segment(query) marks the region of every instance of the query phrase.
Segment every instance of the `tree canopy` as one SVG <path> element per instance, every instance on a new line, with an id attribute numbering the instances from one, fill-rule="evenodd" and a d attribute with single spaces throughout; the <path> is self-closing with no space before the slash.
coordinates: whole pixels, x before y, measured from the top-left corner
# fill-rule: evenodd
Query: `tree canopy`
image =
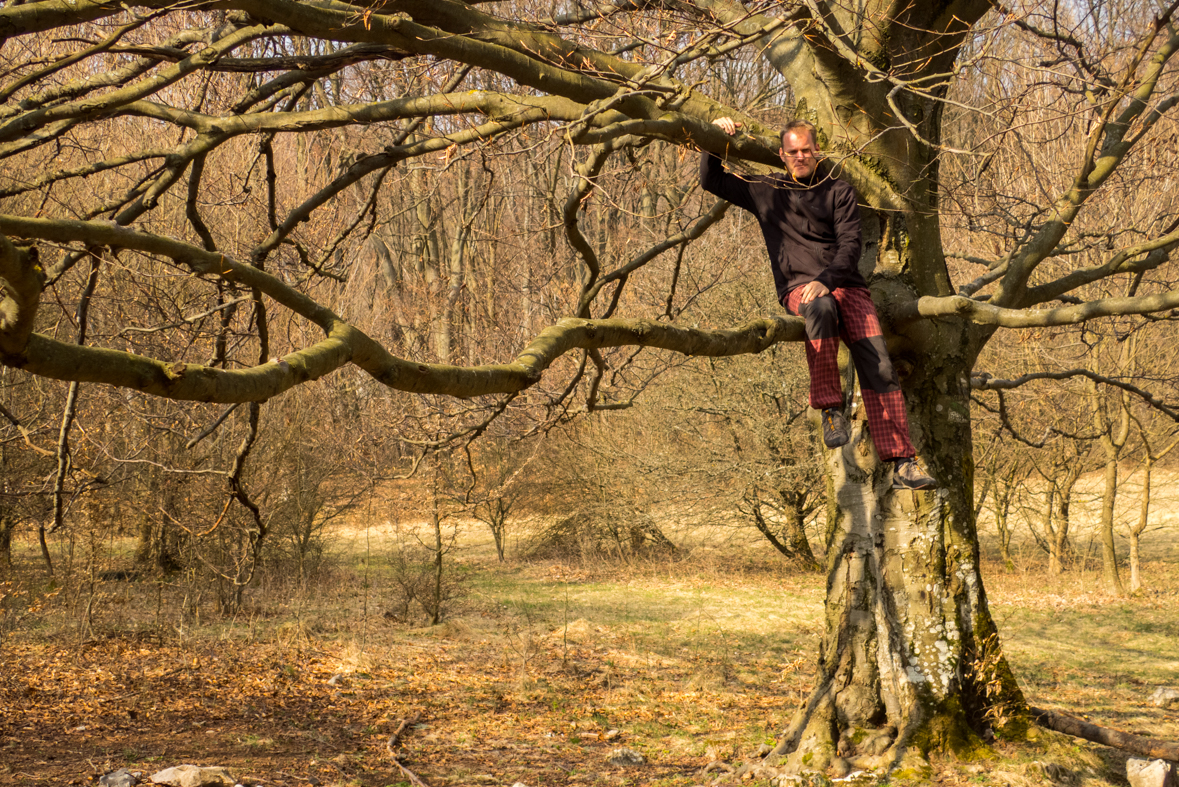
<path id="1" fill-rule="evenodd" d="M 463 289 L 472 277 L 462 260 L 490 238 L 488 215 L 511 177 L 495 170 L 509 156 L 568 155 L 564 200 L 552 193 L 546 232 L 558 225 L 576 259 L 568 264 L 579 291 L 555 316 L 608 317 L 628 283 L 660 256 L 678 253 L 723 215 L 724 207 L 673 200 L 645 214 L 619 202 L 603 221 L 632 248 L 604 256 L 585 232 L 591 197 L 611 168 L 635 167 L 652 144 L 703 148 L 763 166 L 776 163 L 775 122 L 796 113 L 817 121 L 833 161 L 883 219 L 872 268 L 895 283 L 887 310 L 894 321 L 965 317 L 977 338 L 1001 327 L 1055 326 L 1112 314 L 1156 312 L 1179 304 L 1165 277 L 1154 277 L 1179 239 L 1170 199 L 1111 234 L 1096 215 L 1143 177 L 1165 188 L 1174 153 L 1174 7 L 1008 8 L 981 2 L 932 3 L 910 8 L 833 3 L 640 2 L 560 4 L 436 2 L 258 2 L 211 4 L 13 3 L 0 11 L 6 66 L 0 152 L 6 161 L 2 197 L 4 305 L 0 341 L 6 363 L 46 377 L 126 386 L 173 398 L 228 402 L 264 399 L 351 362 L 395 389 L 466 396 L 519 391 L 569 349 L 645 344 L 698 355 L 750 352 L 799 334 L 776 320 L 710 333 L 643 322 L 598 324 L 554 320 L 508 362 L 455 366 L 445 350 L 432 359 L 411 359 L 342 316 L 329 283 L 354 277 L 356 258 L 397 232 L 393 191 L 407 186 L 452 189 L 443 199 L 468 201 L 445 229 L 418 206 L 417 248 L 378 249 L 393 280 L 409 252 L 433 260 L 436 288 Z M 94 344 L 37 330 L 38 300 L 79 266 L 106 254 L 121 258 L 116 277 L 160 266 L 209 301 L 200 319 L 153 304 L 143 321 L 183 318 L 151 335 L 189 334 L 187 351 L 161 352 L 125 335 Z M 233 326 L 236 291 L 254 293 L 255 309 L 280 307 L 323 334 L 318 340 L 274 345 L 275 363 L 193 362 L 196 345 L 217 342 L 214 321 Z M 949 252 L 978 266 L 974 280 L 955 283 L 946 262 L 947 212 L 963 225 Z M 731 141 L 709 123 L 721 113 L 745 119 L 750 135 Z M 532 217 L 502 213 L 498 227 L 519 237 Z M 1135 284 L 1115 298 L 1099 284 L 1117 277 Z M 466 190 L 442 180 L 467 165 Z"/>

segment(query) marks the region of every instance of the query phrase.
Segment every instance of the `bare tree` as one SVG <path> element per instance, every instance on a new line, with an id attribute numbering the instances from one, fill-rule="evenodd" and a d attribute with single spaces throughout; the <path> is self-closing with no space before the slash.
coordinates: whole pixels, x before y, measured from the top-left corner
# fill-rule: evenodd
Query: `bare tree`
<path id="1" fill-rule="evenodd" d="M 1135 418 L 1143 445 L 1144 460 L 1142 482 L 1137 520 L 1129 527 L 1130 552 L 1129 550 L 1130 570 L 1129 592 L 1134 593 L 1142 588 L 1140 546 L 1141 538 L 1148 528 L 1152 497 L 1151 492 L 1153 471 L 1155 464 L 1165 458 L 1179 443 L 1179 437 L 1172 431 L 1163 439 L 1166 443 L 1162 448 L 1155 448 L 1155 444 L 1139 419 Z"/>
<path id="2" fill-rule="evenodd" d="M 1018 516 L 1013 518 L 1013 509 L 1018 509 L 1022 492 L 1032 471 L 1030 465 L 1023 456 L 1015 455 L 1004 455 L 999 449 L 1000 440 L 996 438 L 982 461 L 976 464 L 976 478 L 979 473 L 983 473 L 983 481 L 977 495 L 975 506 L 975 518 L 979 516 L 985 506 L 989 506 L 994 522 L 1002 562 L 1006 571 L 1013 571 L 1015 566 L 1011 551 L 1011 546 Z"/>
<path id="3" fill-rule="evenodd" d="M 489 400 L 453 407 L 453 428 L 433 443 L 467 440 L 529 395 L 538 427 L 562 420 L 580 393 L 587 410 L 624 403 L 632 348 L 659 348 L 693 356 L 747 354 L 802 335 L 799 322 L 775 317 L 712 330 L 675 322 L 690 246 L 722 221 L 727 207 L 695 198 L 687 171 L 676 189 L 657 190 L 664 211 L 630 211 L 619 195 L 671 146 L 708 149 L 738 166 L 777 166 L 775 121 L 796 113 L 816 122 L 833 164 L 861 195 L 867 233 L 864 260 L 912 415 L 915 444 L 942 487 L 936 494 L 896 495 L 858 427 L 850 446 L 827 457 L 832 501 L 827 618 L 816 687 L 775 750 L 794 767 L 824 768 L 841 755 L 860 765 L 893 766 L 932 748 L 976 749 L 989 729 L 1017 736 L 1031 716 L 1002 653 L 981 577 L 972 493 L 970 394 L 979 355 L 1001 328 L 1036 333 L 1104 317 L 1155 314 L 1179 306 L 1167 269 L 1179 236 L 1174 184 L 1176 4 L 1100 3 L 1028 8 L 973 0 L 896 5 L 818 0 L 771 4 L 737 0 L 609 1 L 562 11 L 443 0 L 321 4 L 276 0 L 231 0 L 213 5 L 60 3 L 43 0 L 0 8 L 4 50 L 0 201 L 0 359 L 30 374 L 80 384 L 102 383 L 177 400 L 248 404 L 243 435 L 224 475 L 248 553 L 266 536 L 243 476 L 263 401 L 350 365 L 366 374 L 364 401 L 377 402 L 376 388 Z M 514 325 L 549 323 L 506 363 L 507 334 L 462 346 L 453 328 L 479 314 L 467 296 L 498 243 L 474 244 L 485 215 L 501 222 L 498 240 L 527 237 L 537 247 L 559 227 L 566 243 L 551 261 L 521 253 L 504 265 Z M 414 306 L 412 287 L 368 298 L 369 311 L 350 317 L 343 308 L 351 257 L 365 242 L 416 236 L 431 304 L 402 322 L 375 318 Z M 563 170 L 546 169 L 566 197 L 545 206 L 482 204 L 479 186 L 432 201 L 429 190 L 453 188 L 478 158 L 557 153 Z M 85 262 L 99 249 L 111 272 L 99 299 L 133 293 L 134 336 L 112 325 L 80 335 L 72 319 L 85 291 Z M 1113 231 L 1107 219 L 1144 178 L 1157 185 L 1157 198 L 1127 231 Z M 401 255 L 376 253 L 372 267 L 389 281 L 414 270 Z M 739 118 L 750 134 L 733 141 L 709 123 L 721 114 Z M 404 324 L 429 337 L 411 348 Z"/>

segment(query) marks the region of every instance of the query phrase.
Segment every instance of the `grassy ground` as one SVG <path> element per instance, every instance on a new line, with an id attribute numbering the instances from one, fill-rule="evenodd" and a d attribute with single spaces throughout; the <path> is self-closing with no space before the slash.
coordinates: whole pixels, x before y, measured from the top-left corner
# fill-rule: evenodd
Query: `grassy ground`
<path id="1" fill-rule="evenodd" d="M 237 617 L 180 624 L 178 590 L 143 582 L 102 582 L 93 596 L 66 589 L 54 592 L 26 565 L 8 585 L 0 663 L 0 784 L 84 784 L 92 776 L 126 765 L 149 772 L 184 762 L 227 766 L 239 781 L 251 784 L 410 785 L 385 748 L 390 735 L 411 718 L 399 744 L 404 766 L 430 785 L 691 785 L 712 783 L 700 770 L 713 759 L 739 763 L 774 738 L 810 687 L 820 627 L 823 577 L 794 571 L 757 542 L 731 541 L 678 560 L 634 565 L 498 564 L 478 537 L 455 556 L 465 582 L 447 622 L 435 627 L 409 627 L 387 603 L 393 588 L 381 538 L 354 532 L 336 534 L 337 557 L 317 584 L 304 587 L 269 576 Z M 1179 741 L 1179 713 L 1156 709 L 1145 700 L 1156 685 L 1175 685 L 1179 669 L 1179 570 L 1173 554 L 1146 564 L 1147 591 L 1130 600 L 1110 600 L 1095 592 L 1098 576 L 1078 571 L 1049 582 L 1035 566 L 1009 574 L 994 565 L 987 573 L 988 589 L 1009 657 L 1031 702 L 1133 732 Z M 992 764 L 935 762 L 935 781 L 944 784 L 1035 784 L 1044 782 L 1044 759 L 1066 766 L 1075 784 L 1124 784 L 1124 754 L 1048 734 L 1042 745 L 1000 750 Z M 622 769 L 607 764 L 608 753 L 621 745 L 641 752 L 648 764 Z M 85 632 L 77 622 L 89 600 L 92 628 Z"/>

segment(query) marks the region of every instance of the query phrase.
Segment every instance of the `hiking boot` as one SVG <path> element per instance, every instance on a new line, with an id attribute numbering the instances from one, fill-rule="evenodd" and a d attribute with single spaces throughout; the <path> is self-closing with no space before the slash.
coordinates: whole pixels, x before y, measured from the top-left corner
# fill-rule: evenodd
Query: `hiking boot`
<path id="1" fill-rule="evenodd" d="M 848 443 L 850 438 L 847 422 L 840 408 L 827 408 L 822 411 L 821 419 L 824 444 L 829 448 L 838 448 Z"/>
<path id="2" fill-rule="evenodd" d="M 892 489 L 928 490 L 937 488 L 937 482 L 921 468 L 913 457 L 895 459 Z"/>

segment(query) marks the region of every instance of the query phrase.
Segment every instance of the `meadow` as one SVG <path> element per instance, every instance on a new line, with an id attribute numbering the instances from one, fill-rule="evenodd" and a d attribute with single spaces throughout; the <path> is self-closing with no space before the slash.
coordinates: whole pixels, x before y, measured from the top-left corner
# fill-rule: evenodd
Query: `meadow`
<path id="1" fill-rule="evenodd" d="M 179 588 L 148 579 L 91 582 L 89 594 L 37 578 L 34 543 L 19 543 L 18 564 L 7 578 L 0 658 L 0 784 L 84 784 L 120 766 L 151 772 L 180 763 L 226 766 L 241 784 L 381 787 L 421 782 L 430 785 L 693 785 L 743 783 L 738 769 L 776 736 L 811 687 L 825 590 L 822 574 L 797 570 L 744 528 L 677 534 L 679 553 L 656 560 L 497 562 L 490 536 L 470 522 L 460 527 L 455 549 L 446 555 L 452 595 L 443 624 L 428 627 L 389 602 L 397 595 L 396 570 L 387 556 L 406 531 L 353 523 L 326 534 L 330 549 L 315 576 L 302 582 L 274 571 L 261 577 L 237 616 L 179 616 Z M 1176 685 L 1179 660 L 1179 558 L 1169 529 L 1157 534 L 1144 569 L 1145 589 L 1127 600 L 1101 595 L 1097 562 L 1082 562 L 1061 577 L 1049 578 L 1028 547 L 1012 571 L 988 560 L 985 580 L 1007 654 L 1030 703 L 1143 735 L 1179 741 L 1179 712 L 1155 708 L 1146 699 L 1155 686 Z M 1088 787 L 1123 784 L 1126 754 L 1045 731 L 1032 744 L 996 746 L 993 759 L 983 763 L 934 760 L 933 783 L 1024 786 L 1045 782 L 1045 773 Z M 607 760 L 619 746 L 640 752 L 646 764 L 619 768 Z"/>

